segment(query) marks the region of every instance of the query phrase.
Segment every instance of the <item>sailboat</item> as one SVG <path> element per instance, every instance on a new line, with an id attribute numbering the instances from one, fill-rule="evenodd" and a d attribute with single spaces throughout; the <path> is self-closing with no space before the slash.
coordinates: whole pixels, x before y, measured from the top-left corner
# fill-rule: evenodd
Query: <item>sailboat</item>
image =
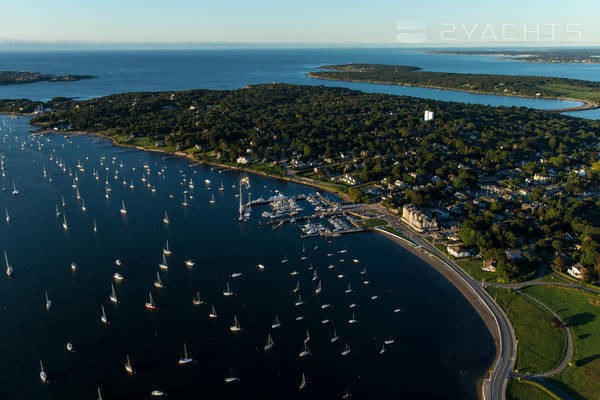
<path id="1" fill-rule="evenodd" d="M 274 321 L 271 326 L 273 330 L 281 326 L 281 322 L 277 314 L 276 313 Z"/>
<path id="2" fill-rule="evenodd" d="M 300 286 L 299 281 L 298 281 L 294 289 L 293 288 L 293 293 L 297 293 L 300 289 Z"/>
<path id="3" fill-rule="evenodd" d="M 235 317 L 234 315 L 234 323 L 231 327 L 230 325 L 230 330 L 233 332 L 237 332 L 241 331 L 241 326 L 240 328 L 239 322 L 236 315 Z"/>
<path id="4" fill-rule="evenodd" d="M 158 271 L 157 270 L 156 276 L 157 274 L 157 278 L 155 282 L 154 281 L 154 286 L 157 288 L 164 288 L 164 286 L 160 277 L 160 275 Z"/>
<path id="5" fill-rule="evenodd" d="M 93 232 L 95 233 L 97 232 L 97 228 L 96 221 L 94 218 L 93 225 Z"/>
<path id="6" fill-rule="evenodd" d="M 78 189 L 76 189 L 76 197 L 79 201 L 81 198 L 81 197 L 80 193 Z"/>
<path id="7" fill-rule="evenodd" d="M 351 350 L 348 343 L 346 342 L 344 349 L 341 353 L 342 356 L 346 356 L 350 354 Z"/>
<path id="8" fill-rule="evenodd" d="M 228 282 L 226 284 L 226 289 L 227 290 L 223 291 L 223 295 L 227 297 L 230 296 L 232 296 L 234 293 L 230 290 L 230 286 Z"/>
<path id="9" fill-rule="evenodd" d="M 330 340 L 331 343 L 335 343 L 339 338 L 337 334 L 336 329 L 334 329 L 332 338 Z"/>
<path id="10" fill-rule="evenodd" d="M 63 222 L 62 226 L 65 231 L 68 230 L 68 227 L 66 219 L 66 215 L 63 214 Z"/>
<path id="11" fill-rule="evenodd" d="M 150 310 L 155 310 L 156 308 L 156 306 L 153 299 L 151 292 L 149 292 L 149 298 L 147 302 L 145 303 L 145 307 Z"/>
<path id="12" fill-rule="evenodd" d="M 295 306 L 300 306 L 304 304 L 304 300 L 303 302 L 301 295 L 298 295 L 298 299 L 295 303 L 294 302 Z"/>
<path id="13" fill-rule="evenodd" d="M 13 273 L 13 267 L 10 265 L 8 260 L 6 251 L 4 251 L 5 262 L 6 268 L 6 273 L 9 278 L 12 277 Z"/>
<path id="14" fill-rule="evenodd" d="M 118 299 L 116 294 L 115 289 L 113 284 L 111 284 L 111 293 L 109 297 L 110 301 L 113 303 L 118 303 Z"/>
<path id="15" fill-rule="evenodd" d="M 179 359 L 178 362 L 180 365 L 185 364 L 187 364 L 193 361 L 193 359 L 188 355 L 187 350 L 186 344 L 184 342 L 184 356 Z"/>
<path id="16" fill-rule="evenodd" d="M 273 347 L 274 343 L 274 342 L 269 332 L 267 339 L 266 345 L 264 346 L 264 350 L 267 351 L 269 350 Z"/>
<path id="17" fill-rule="evenodd" d="M 211 196 L 210 204 L 215 204 L 216 201 L 215 200 L 214 195 Z"/>
<path id="18" fill-rule="evenodd" d="M 182 202 L 182 206 L 186 207 L 190 205 L 189 204 L 187 201 L 187 196 L 184 192 L 184 201 Z"/>
<path id="19" fill-rule="evenodd" d="M 316 290 L 315 289 L 315 294 L 317 294 L 321 293 L 322 289 L 322 284 L 320 280 L 318 281 L 320 282 L 318 282 Z"/>
<path id="20" fill-rule="evenodd" d="M 193 304 L 196 305 L 200 305 L 204 303 L 201 299 L 200 297 L 200 293 L 198 290 L 193 298 Z"/>
<path id="21" fill-rule="evenodd" d="M 19 192 L 16 187 L 14 180 L 13 181 L 13 188 L 12 195 L 15 196 L 19 194 Z"/>
<path id="22" fill-rule="evenodd" d="M 195 262 L 189 259 L 185 261 L 185 265 L 190 268 L 191 268 L 195 266 Z"/>
<path id="23" fill-rule="evenodd" d="M 224 187 L 222 181 L 219 188 L 219 191 L 224 191 Z"/>
<path id="24" fill-rule="evenodd" d="M 40 359 L 40 371 L 39 375 L 41 380 L 43 383 L 47 383 L 47 375 L 44 369 L 42 361 Z"/>
<path id="25" fill-rule="evenodd" d="M 67 351 L 72 352 L 74 351 L 74 348 L 72 343 L 67 341 L 66 346 Z"/>
<path id="26" fill-rule="evenodd" d="M 306 335 L 306 336 L 304 340 L 304 343 L 308 343 L 310 340 L 311 339 L 310 334 L 308 329 L 307 328 Z"/>
<path id="27" fill-rule="evenodd" d="M 56 211 L 56 217 L 58 218 L 60 215 L 61 214 L 58 208 L 58 206 L 56 203 L 56 208 L 55 213 Z"/>
<path id="28" fill-rule="evenodd" d="M 225 383 L 233 383 L 238 381 L 238 378 L 232 368 L 230 370 L 225 379 Z"/>
<path id="29" fill-rule="evenodd" d="M 309 351 L 307 343 L 305 341 L 303 349 L 299 354 L 299 357 L 305 357 L 309 355 L 310 355 L 310 351 Z"/>
<path id="30" fill-rule="evenodd" d="M 6 208 L 5 210 L 5 216 L 6 214 L 5 219 L 8 224 L 10 221 L 10 217 L 8 212 Z"/>
<path id="31" fill-rule="evenodd" d="M 66 203 L 63 195 L 61 195 L 61 201 L 62 207 L 66 207 Z"/>
<path id="32" fill-rule="evenodd" d="M 87 210 L 84 199 L 82 199 L 82 204 L 81 208 L 84 213 Z"/>
<path id="33" fill-rule="evenodd" d="M 167 270 L 168 268 L 168 266 L 164 252 L 163 253 L 162 258 L 162 262 L 158 264 L 161 269 Z"/>
<path id="34" fill-rule="evenodd" d="M 163 248 L 163 251 L 164 255 L 169 256 L 173 253 L 172 252 L 169 248 L 168 239 L 166 242 L 165 248 Z"/>
<path id="35" fill-rule="evenodd" d="M 382 345 L 382 347 L 379 352 L 379 354 L 381 354 L 385 353 L 386 350 L 385 345 L 385 341 Z"/>
<path id="36" fill-rule="evenodd" d="M 123 280 L 124 279 L 123 275 L 122 275 L 118 272 L 116 272 L 113 276 L 114 279 L 119 282 Z"/>
<path id="37" fill-rule="evenodd" d="M 353 311 L 351 319 L 347 322 L 350 324 L 354 324 L 358 322 L 358 320 L 356 320 L 354 312 Z"/>
<path id="38" fill-rule="evenodd" d="M 318 279 L 318 275 L 316 270 L 317 269 L 313 270 L 313 275 L 312 280 L 313 282 L 317 280 Z"/>
<path id="39" fill-rule="evenodd" d="M 124 202 L 124 200 L 122 200 L 122 208 L 120 209 L 120 213 L 124 215 L 128 213 L 127 212 Z"/>
<path id="40" fill-rule="evenodd" d="M 151 396 L 156 397 L 160 397 L 165 396 L 165 393 L 162 391 L 158 390 L 154 390 L 151 392 Z"/>
<path id="41" fill-rule="evenodd" d="M 209 314 L 209 318 L 213 319 L 217 318 L 217 315 L 216 310 L 214 306 L 211 307 L 211 312 Z"/>
<path id="42" fill-rule="evenodd" d="M 78 265 L 77 267 L 76 263 L 71 263 L 71 267 L 70 265 L 72 271 L 74 271 L 74 272 L 78 270 Z"/>
<path id="43" fill-rule="evenodd" d="M 164 216 L 163 221 L 165 224 L 169 224 L 170 222 L 170 221 L 168 217 L 166 210 Z"/>
<path id="44" fill-rule="evenodd" d="M 129 356 L 127 354 L 126 358 L 125 369 L 129 374 L 133 374 L 134 372 Z"/>
<path id="45" fill-rule="evenodd" d="M 108 320 L 105 311 L 104 307 L 102 304 L 101 309 L 102 313 L 100 319 L 103 324 L 108 324 Z"/>
<path id="46" fill-rule="evenodd" d="M 98 387 L 97 390 L 98 395 L 98 399 L 96 400 L 103 400 L 100 387 Z"/>
<path id="47" fill-rule="evenodd" d="M 307 381 L 306 383 L 306 378 L 304 373 L 302 373 L 301 384 L 300 382 L 299 389 L 301 390 L 305 388 Z"/>
<path id="48" fill-rule="evenodd" d="M 282 264 L 285 263 L 289 262 L 288 261 L 287 257 L 285 254 L 283 258 L 281 261 Z"/>
<path id="49" fill-rule="evenodd" d="M 352 292 L 352 290 L 350 286 L 350 283 L 348 283 L 347 289 L 345 291 L 346 294 L 348 294 Z"/>
<path id="50" fill-rule="evenodd" d="M 47 311 L 50 311 L 52 304 L 51 300 L 49 299 L 47 291 L 45 291 L 45 306 Z"/>

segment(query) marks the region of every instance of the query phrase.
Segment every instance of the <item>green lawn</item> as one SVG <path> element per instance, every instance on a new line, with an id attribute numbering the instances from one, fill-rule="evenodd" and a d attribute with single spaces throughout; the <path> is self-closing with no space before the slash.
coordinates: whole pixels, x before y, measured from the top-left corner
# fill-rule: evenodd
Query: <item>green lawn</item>
<path id="1" fill-rule="evenodd" d="M 378 227 L 387 225 L 387 223 L 385 220 L 377 218 L 369 218 L 371 219 L 366 219 L 359 221 L 359 224 L 365 228 L 367 228 Z"/>
<path id="2" fill-rule="evenodd" d="M 518 342 L 515 370 L 524 374 L 531 374 L 544 372 L 550 370 L 558 365 L 564 357 L 566 349 L 566 338 L 562 329 L 554 329 L 550 323 L 551 315 L 524 297 L 508 290 L 490 287 L 488 290 L 490 294 L 506 312 L 513 325 Z"/>
<path id="3" fill-rule="evenodd" d="M 574 289 L 555 287 L 532 286 L 524 289 L 525 292 L 541 301 L 559 315 L 571 331 L 574 343 L 575 351 L 571 366 L 566 369 L 560 374 L 550 380 L 554 384 L 568 392 L 576 398 L 585 399 L 600 399 L 600 296 Z"/>
<path id="4" fill-rule="evenodd" d="M 483 262 L 481 259 L 468 259 L 470 260 L 458 261 L 455 262 L 474 279 L 480 281 L 483 279 L 485 281 L 497 281 L 497 275 L 496 273 L 484 271 L 482 270 Z"/>
<path id="5" fill-rule="evenodd" d="M 507 400 L 559 400 L 559 397 L 553 396 L 538 386 L 540 384 L 533 383 L 528 381 L 524 381 L 510 380 L 507 387 L 507 391 L 506 396 Z"/>

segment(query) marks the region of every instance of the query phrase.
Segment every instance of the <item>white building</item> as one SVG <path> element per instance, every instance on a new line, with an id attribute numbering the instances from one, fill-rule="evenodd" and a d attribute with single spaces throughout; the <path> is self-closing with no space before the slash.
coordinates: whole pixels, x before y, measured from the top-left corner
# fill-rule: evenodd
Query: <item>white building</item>
<path id="1" fill-rule="evenodd" d="M 424 120 L 425 122 L 432 121 L 434 118 L 434 112 L 429 110 L 425 110 L 424 113 Z"/>
<path id="2" fill-rule="evenodd" d="M 402 221 L 409 225 L 413 229 L 420 233 L 433 231 L 437 231 L 439 228 L 438 223 L 434 218 L 430 218 L 421 211 L 412 205 L 404 205 L 403 210 L 402 217 Z"/>
<path id="3" fill-rule="evenodd" d="M 249 161 L 247 157 L 243 156 L 239 156 L 236 161 L 239 164 L 244 164 L 242 165 L 248 164 Z"/>
<path id="4" fill-rule="evenodd" d="M 450 245 L 446 247 L 448 254 L 456 258 L 463 258 L 470 257 L 472 253 L 468 250 L 463 248 L 463 247 L 456 245 Z"/>
<path id="5" fill-rule="evenodd" d="M 568 267 L 567 273 L 577 279 L 581 279 L 583 274 L 583 267 L 581 264 L 577 263 L 578 264 L 575 264 L 569 268 Z"/>

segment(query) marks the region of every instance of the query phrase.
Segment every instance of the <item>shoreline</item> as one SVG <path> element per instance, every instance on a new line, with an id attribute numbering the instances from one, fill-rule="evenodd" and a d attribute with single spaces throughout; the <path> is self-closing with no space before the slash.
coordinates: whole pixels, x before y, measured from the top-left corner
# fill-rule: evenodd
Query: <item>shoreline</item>
<path id="1" fill-rule="evenodd" d="M 479 397 L 487 400 L 484 393 L 486 382 L 490 379 L 489 372 L 495 368 L 501 356 L 502 339 L 499 334 L 498 323 L 494 315 L 485 303 L 466 281 L 443 262 L 434 255 L 430 256 L 417 247 L 389 232 L 373 229 L 372 231 L 392 241 L 434 269 L 444 277 L 461 295 L 473 308 L 486 327 L 492 338 L 495 349 L 494 359 L 490 365 L 476 381 L 476 392 Z M 169 151 L 119 143 L 114 138 L 95 132 L 73 131 L 47 131 L 37 131 L 41 135 L 52 134 L 75 135 L 88 135 L 108 140 L 114 147 L 119 147 L 165 154 L 171 156 L 185 158 L 199 165 L 209 165 L 256 174 L 270 178 L 291 182 L 324 190 L 341 198 L 345 201 L 349 201 L 349 196 L 332 188 L 325 188 L 316 184 L 289 177 L 283 177 L 242 167 L 236 167 L 218 163 L 196 160 L 192 154 L 179 151 Z"/>
<path id="2" fill-rule="evenodd" d="M 529 99 L 534 99 L 574 101 L 582 103 L 582 106 L 560 108 L 558 109 L 540 109 L 540 111 L 557 112 L 567 112 L 591 110 L 600 108 L 600 104 L 595 103 L 592 101 L 584 99 L 570 98 L 566 97 L 528 96 L 513 94 L 502 94 L 491 92 L 469 90 L 430 85 L 417 85 L 405 83 L 396 83 L 381 81 L 367 80 L 337 79 L 329 77 L 317 76 L 310 72 L 306 75 L 313 79 L 341 82 L 367 83 L 369 84 L 386 85 L 410 87 L 417 87 L 431 89 L 443 90 L 473 94 L 490 95 L 502 97 L 513 97 Z"/>

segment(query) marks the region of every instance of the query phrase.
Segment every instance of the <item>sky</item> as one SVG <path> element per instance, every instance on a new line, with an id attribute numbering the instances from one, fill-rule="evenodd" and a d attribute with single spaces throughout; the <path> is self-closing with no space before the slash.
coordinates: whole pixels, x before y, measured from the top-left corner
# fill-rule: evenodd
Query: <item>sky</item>
<path id="1" fill-rule="evenodd" d="M 420 45 L 451 46 L 504 45 L 579 46 L 600 45 L 600 2 L 593 0 L 504 0 L 496 2 L 464 0 L 395 1 L 381 0 L 302 0 L 298 1 L 276 0 L 29 0 L 13 1 L 3 0 L 0 27 L 0 42 L 84 42 L 107 43 L 199 43 L 222 42 L 259 44 L 264 43 L 297 43 L 328 44 L 334 43 L 383 44 L 398 46 L 414 46 L 415 39 Z M 414 32 L 397 29 L 421 27 L 420 36 L 411 36 Z M 417 25 L 405 25 L 406 20 L 417 21 Z"/>

